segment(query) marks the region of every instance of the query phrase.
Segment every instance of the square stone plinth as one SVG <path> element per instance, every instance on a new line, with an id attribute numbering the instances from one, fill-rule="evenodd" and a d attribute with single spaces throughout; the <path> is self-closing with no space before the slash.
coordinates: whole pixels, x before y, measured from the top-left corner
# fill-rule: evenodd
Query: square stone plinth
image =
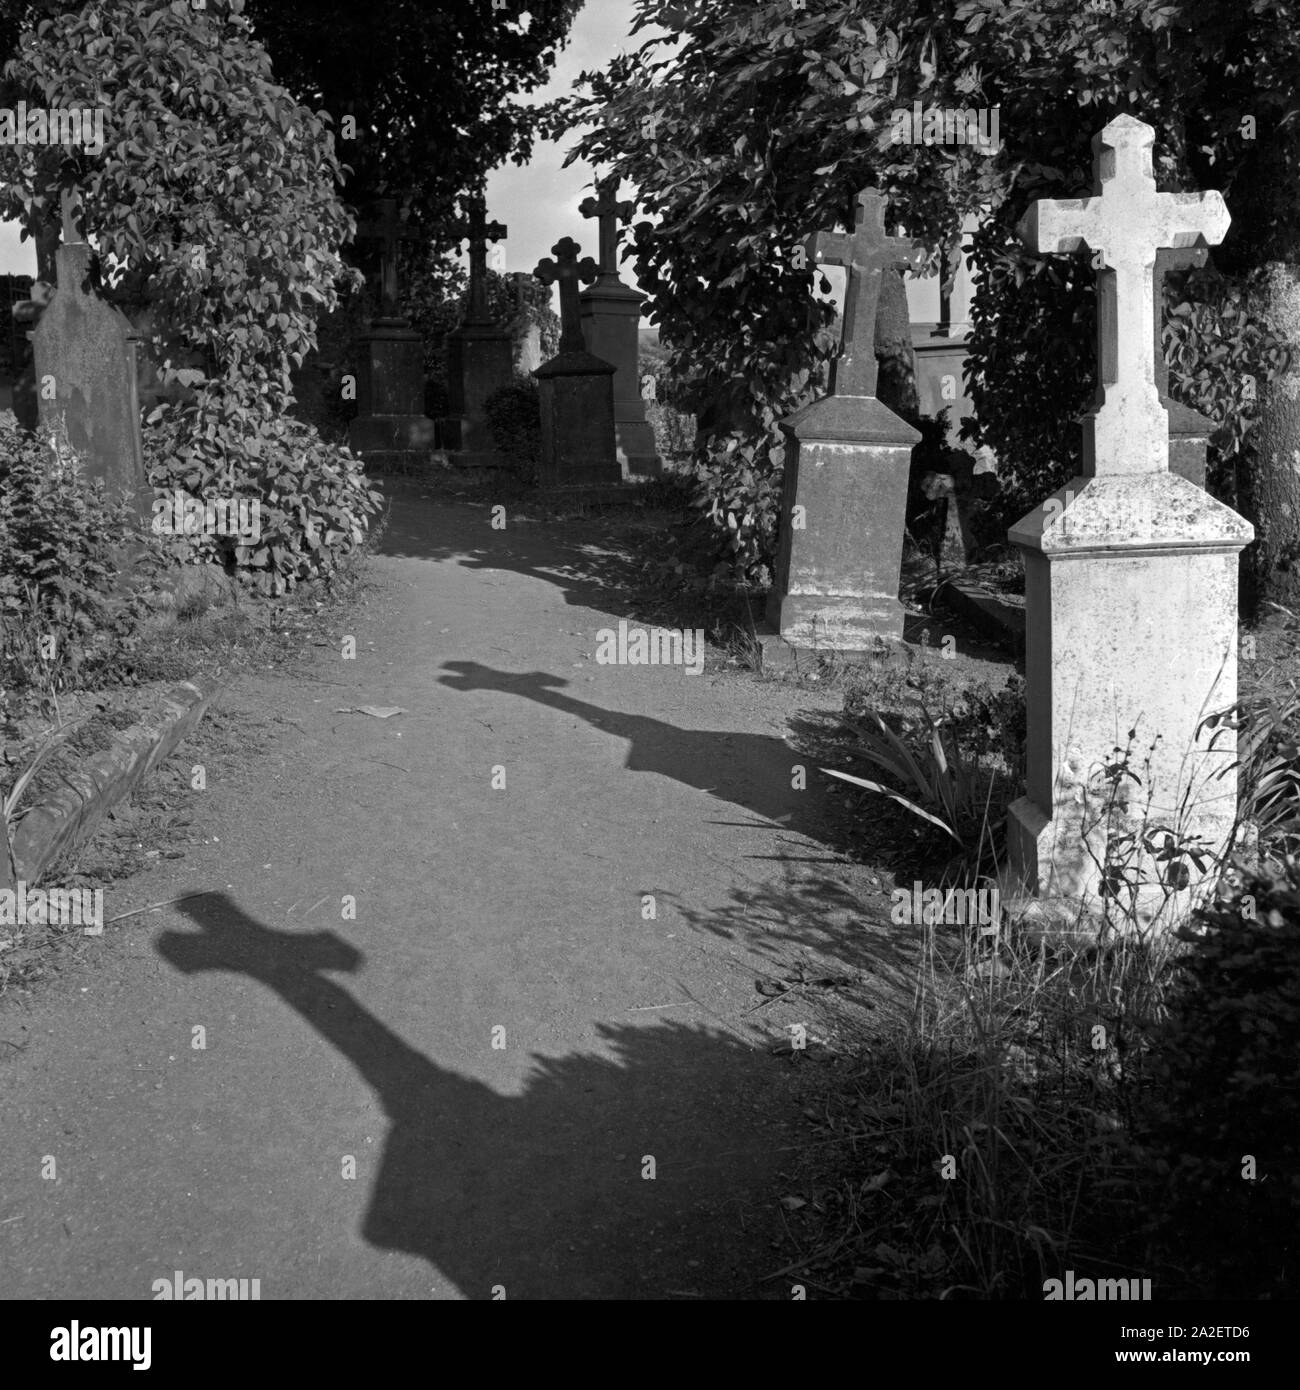
<path id="1" fill-rule="evenodd" d="M 810 405 L 781 424 L 787 438 L 779 553 L 766 613 L 769 625 L 790 647 L 811 651 L 865 653 L 877 650 L 881 641 L 901 639 L 904 613 L 898 594 L 911 449 L 921 436 L 874 397 L 829 397 Z"/>
<path id="2" fill-rule="evenodd" d="M 1202 728 L 1204 718 L 1233 704 L 1237 689 L 1237 553 L 1253 536 L 1251 525 L 1186 479 L 1170 473 L 1075 478 L 1011 530 L 1010 539 L 1024 551 L 1026 574 L 1027 793 L 1009 812 L 1008 851 L 1014 872 L 1032 893 L 1096 903 L 1101 897 L 1102 864 L 1128 853 L 1123 837 L 1167 830 L 1177 842 L 1195 842 L 1211 856 L 1221 851 L 1236 815 L 1235 740 L 1230 730 Z M 1140 882 L 1139 921 L 1148 920 L 1165 899 L 1160 866 L 1143 853 L 1131 866 Z M 1198 872 L 1188 860 L 1189 879 L 1177 905 L 1197 892 Z M 1132 776 L 1106 776 L 1126 756 Z"/>
<path id="3" fill-rule="evenodd" d="M 623 478 L 616 454 L 612 388 L 613 366 L 583 351 L 557 355 L 532 373 L 539 383 L 542 438 L 542 453 L 538 469 L 539 484 L 545 489 L 601 488 L 618 486 Z"/>

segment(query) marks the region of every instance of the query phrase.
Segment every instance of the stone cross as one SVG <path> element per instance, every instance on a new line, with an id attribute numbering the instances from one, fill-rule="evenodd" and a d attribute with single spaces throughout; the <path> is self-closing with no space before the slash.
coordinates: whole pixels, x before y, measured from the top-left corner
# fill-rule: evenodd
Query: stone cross
<path id="1" fill-rule="evenodd" d="M 487 241 L 497 242 L 506 238 L 508 229 L 504 224 L 486 219 L 485 197 L 480 193 L 471 198 L 466 226 L 469 243 L 469 298 L 466 322 L 477 324 L 491 322 L 487 308 Z"/>
<path id="2" fill-rule="evenodd" d="M 1156 339 L 1155 286 L 1156 255 L 1159 248 L 1190 248 L 1201 239 L 1212 245 L 1221 242 L 1231 221 L 1221 192 L 1160 193 L 1156 190 L 1152 157 L 1154 128 L 1126 114 L 1116 117 L 1093 139 L 1095 196 L 1072 200 L 1041 200 L 1031 205 L 1017 229 L 1029 246 L 1040 252 L 1074 252 L 1086 246 L 1106 262 L 1097 272 L 1099 401 L 1085 431 L 1084 475 L 1167 472 L 1169 454 L 1168 421 L 1157 386 L 1152 346 Z"/>
<path id="3" fill-rule="evenodd" d="M 616 197 L 619 179 L 616 174 L 596 183 L 597 196 L 585 198 L 579 206 L 579 212 L 585 218 L 597 217 L 599 230 L 599 268 L 601 276 L 618 278 L 618 268 L 616 260 L 619 236 L 618 224 L 627 220 L 635 210 L 635 203 L 630 200 L 619 202 Z"/>
<path id="4" fill-rule="evenodd" d="M 885 236 L 884 223 L 885 200 L 877 190 L 867 189 L 857 194 L 853 232 L 845 233 L 816 232 L 805 240 L 806 252 L 819 264 L 842 265 L 847 271 L 840 356 L 831 365 L 830 396 L 875 397 L 877 381 L 877 364 L 875 352 L 875 324 L 883 270 L 912 265 L 915 259 L 907 239 Z"/>
<path id="5" fill-rule="evenodd" d="M 599 272 L 599 267 L 589 256 L 578 261 L 579 245 L 570 238 L 565 237 L 551 248 L 557 260 L 543 259 L 534 270 L 534 276 L 544 284 L 559 283 L 562 331 L 559 347 L 560 354 L 586 351 L 581 327 L 579 295 L 579 283 L 591 283 Z"/>
<path id="6" fill-rule="evenodd" d="M 398 250 L 401 240 L 419 240 L 421 233 L 400 220 L 397 199 L 385 198 L 377 202 L 378 218 L 359 225 L 357 231 L 359 237 L 381 242 L 381 312 L 383 319 L 399 320 Z"/>
<path id="7" fill-rule="evenodd" d="M 1161 248 L 1157 250 L 1155 264 L 1153 294 L 1154 342 L 1154 377 L 1158 393 L 1162 401 L 1168 399 L 1168 365 L 1165 356 L 1162 338 L 1163 314 L 1163 286 L 1167 274 L 1185 269 L 1203 267 L 1208 261 L 1208 248 L 1204 244 L 1180 248 Z"/>

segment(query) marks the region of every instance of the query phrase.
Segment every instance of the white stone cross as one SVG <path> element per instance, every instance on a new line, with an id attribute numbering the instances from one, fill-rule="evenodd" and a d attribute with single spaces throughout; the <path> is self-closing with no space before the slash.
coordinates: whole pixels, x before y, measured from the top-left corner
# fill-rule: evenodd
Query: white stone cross
<path id="1" fill-rule="evenodd" d="M 1112 120 L 1093 140 L 1096 197 L 1071 200 L 1040 200 L 1029 207 L 1017 230 L 1022 239 L 1038 252 L 1075 252 L 1084 247 L 1102 255 L 1106 265 L 1097 271 L 1099 387 L 1097 408 L 1085 427 L 1084 472 L 1086 476 L 1159 472 L 1168 470 L 1168 417 L 1156 386 L 1152 345 L 1154 338 L 1154 274 L 1157 249 L 1221 243 L 1231 220 L 1220 192 L 1157 193 L 1152 163 L 1153 127 L 1125 114 Z"/>

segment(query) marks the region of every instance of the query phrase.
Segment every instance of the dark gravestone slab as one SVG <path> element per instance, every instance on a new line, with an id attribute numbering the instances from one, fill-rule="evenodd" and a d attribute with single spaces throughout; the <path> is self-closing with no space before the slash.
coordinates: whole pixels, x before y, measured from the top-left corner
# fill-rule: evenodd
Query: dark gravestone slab
<path id="1" fill-rule="evenodd" d="M 552 248 L 556 260 L 544 259 L 533 272 L 544 284 L 559 283 L 562 333 L 559 353 L 531 373 L 539 383 L 542 435 L 542 456 L 539 462 L 539 481 L 544 488 L 618 487 L 623 478 L 617 456 L 613 389 L 614 365 L 587 352 L 580 320 L 579 283 L 593 281 L 599 270 L 590 257 L 578 260 L 579 245 L 566 237 Z"/>
<path id="2" fill-rule="evenodd" d="M 448 416 L 442 423 L 442 444 L 456 455 L 452 462 L 464 467 L 499 466 L 504 462 L 486 417 L 485 402 L 498 390 L 513 383 L 514 343 L 509 329 L 496 323 L 489 312 L 487 298 L 487 243 L 505 239 L 508 230 L 502 223 L 487 220 L 485 202 L 481 194 L 472 198 L 464 227 L 468 238 L 469 280 L 467 308 L 463 322 L 447 336 L 447 366 Z"/>
<path id="3" fill-rule="evenodd" d="M 358 414 L 349 425 L 349 446 L 372 466 L 416 467 L 427 461 L 435 443 L 435 423 L 424 414 L 425 387 L 423 338 L 399 312 L 398 252 L 401 241 L 418 239 L 421 233 L 401 222 L 396 199 L 380 199 L 375 219 L 358 227 L 358 235 L 381 243 L 381 311 L 361 340 L 357 377 Z"/>
<path id="4" fill-rule="evenodd" d="M 83 462 L 87 477 L 103 479 L 111 495 L 127 491 L 138 515 L 145 520 L 151 515 L 153 492 L 148 483 L 142 453 L 135 338 L 131 325 L 121 312 L 97 296 L 87 285 L 92 252 L 88 244 L 75 243 L 62 246 L 57 254 L 58 287 L 31 335 L 41 431 L 66 440 Z"/>

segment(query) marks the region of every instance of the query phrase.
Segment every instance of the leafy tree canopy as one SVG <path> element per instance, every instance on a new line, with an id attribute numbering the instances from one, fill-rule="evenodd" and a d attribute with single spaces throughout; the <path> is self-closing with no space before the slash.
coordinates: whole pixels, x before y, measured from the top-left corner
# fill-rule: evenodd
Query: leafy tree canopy
<path id="1" fill-rule="evenodd" d="M 248 0 L 247 9 L 255 34 L 269 50 L 277 77 L 306 105 L 329 112 L 340 135 L 347 116 L 356 120 L 356 139 L 339 139 L 339 156 L 351 170 L 346 191 L 352 206 L 362 208 L 381 193 L 399 197 L 439 250 L 448 248 L 462 234 L 450 224 L 455 201 L 478 187 L 487 172 L 509 161 L 523 165 L 530 155 L 540 110 L 513 100 L 545 83 L 583 0 L 369 0 Z"/>

